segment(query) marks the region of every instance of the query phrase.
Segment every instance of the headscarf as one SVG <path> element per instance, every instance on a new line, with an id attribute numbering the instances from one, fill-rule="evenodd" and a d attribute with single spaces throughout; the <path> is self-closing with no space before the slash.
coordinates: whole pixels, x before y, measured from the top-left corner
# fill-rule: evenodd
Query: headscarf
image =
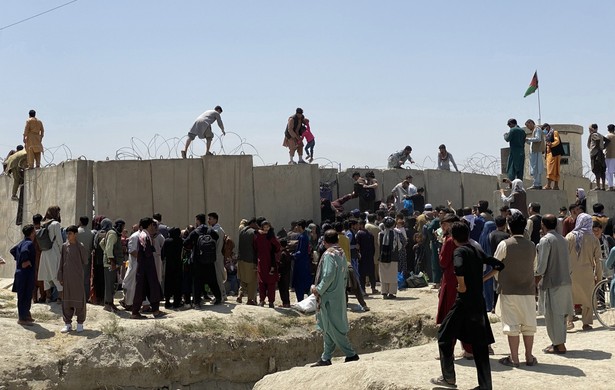
<path id="1" fill-rule="evenodd" d="M 92 222 L 92 230 L 100 230 L 101 226 L 101 221 L 106 218 L 106 217 L 102 215 L 99 215 L 95 217 Z"/>
<path id="2" fill-rule="evenodd" d="M 584 213 L 580 213 L 577 217 L 575 226 L 571 233 L 575 236 L 576 248 L 577 254 L 579 254 L 581 249 L 581 243 L 584 236 L 588 234 L 593 235 L 592 227 L 593 223 L 592 217 L 588 214 Z"/>
<path id="3" fill-rule="evenodd" d="M 577 191 L 578 200 L 581 201 L 585 199 L 586 198 L 586 194 L 584 189 L 582 188 L 578 188 Z"/>
<path id="4" fill-rule="evenodd" d="M 524 189 L 523 181 L 520 179 L 516 179 L 512 181 L 512 192 L 525 192 L 525 187 Z"/>
<path id="5" fill-rule="evenodd" d="M 103 236 L 110 230 L 111 230 L 113 223 L 109 218 L 104 218 L 100 223 L 100 228 L 96 233 L 94 239 L 94 243 L 97 247 L 100 241 L 99 238 L 102 234 Z"/>
<path id="6" fill-rule="evenodd" d="M 113 223 L 109 218 L 105 218 L 101 221 L 101 225 L 100 230 L 105 231 L 109 231 L 112 227 Z"/>
<path id="7" fill-rule="evenodd" d="M 492 231 L 496 230 L 496 226 L 495 222 L 491 221 L 487 221 L 484 225 L 481 235 L 479 239 L 479 243 L 485 253 L 489 256 L 493 256 L 493 250 L 490 245 L 489 235 Z"/>

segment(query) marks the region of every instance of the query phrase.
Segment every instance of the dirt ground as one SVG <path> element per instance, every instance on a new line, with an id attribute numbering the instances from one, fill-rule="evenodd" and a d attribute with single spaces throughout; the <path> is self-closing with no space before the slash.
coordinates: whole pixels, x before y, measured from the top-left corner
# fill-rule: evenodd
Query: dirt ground
<path id="1" fill-rule="evenodd" d="M 106 388 L 249 389 L 266 374 L 304 365 L 317 359 L 322 349 L 322 338 L 315 328 L 314 316 L 302 314 L 290 309 L 273 309 L 234 303 L 234 298 L 219 306 L 207 305 L 201 310 L 186 309 L 178 311 L 166 310 L 168 315 L 162 319 L 130 320 L 127 312 L 121 311 L 116 315 L 103 311 L 101 306 L 88 305 L 84 333 L 62 334 L 61 304 L 33 304 L 32 313 L 36 321 L 34 327 L 23 327 L 17 324 L 16 296 L 9 291 L 12 280 L 4 279 L 0 281 L 0 324 L 3 330 L 0 345 L 0 354 L 4 362 L 0 369 L 0 389 L 75 389 Z M 436 333 L 430 315 L 434 293 L 428 290 L 417 290 L 400 295 L 398 301 L 383 301 L 380 296 L 365 298 L 372 311 L 363 312 L 352 296 L 349 303 L 350 337 L 360 352 L 370 352 L 426 343 Z"/>
<path id="2" fill-rule="evenodd" d="M 318 388 L 347 389 L 431 389 L 429 378 L 439 375 L 434 319 L 437 302 L 437 292 L 428 288 L 400 291 L 397 300 L 383 300 L 379 295 L 366 298 L 371 311 L 366 313 L 359 311 L 355 300 L 351 296 L 349 308 L 350 340 L 362 356 L 360 362 L 345 364 L 337 357 L 332 367 L 310 368 L 305 366 L 318 359 L 322 349 L 322 339 L 314 329 L 314 318 L 288 309 L 271 309 L 237 304 L 232 300 L 220 306 L 206 305 L 203 310 L 171 311 L 164 319 L 130 320 L 123 310 L 117 315 L 103 311 L 101 307 L 89 305 L 84 333 L 61 334 L 62 321 L 59 304 L 38 304 L 33 306 L 33 316 L 37 321 L 34 327 L 21 327 L 16 322 L 16 296 L 6 288 L 11 281 L 0 280 L 0 324 L 3 328 L 0 347 L 3 364 L 0 368 L 0 389 L 87 389 L 94 388 L 141 389 L 145 388 L 194 389 L 248 389 L 254 387 L 258 389 Z M 600 389 L 609 387 L 604 381 L 612 371 L 612 355 L 615 351 L 614 333 L 602 329 L 596 321 L 594 331 L 570 333 L 568 340 L 569 353 L 562 356 L 545 355 L 540 350 L 549 344 L 543 321 L 540 318 L 534 354 L 540 363 L 535 367 L 508 368 L 500 365 L 496 359 L 506 356 L 508 348 L 499 324 L 492 324 L 496 342 L 491 362 L 495 388 L 530 388 L 553 389 L 565 386 Z M 475 371 L 471 360 L 457 360 L 457 383 L 462 389 L 476 386 Z"/>
<path id="3" fill-rule="evenodd" d="M 613 357 L 615 350 L 615 332 L 604 328 L 595 320 L 593 331 L 582 331 L 580 322 L 575 322 L 575 329 L 568 333 L 566 346 L 569 351 L 564 355 L 545 354 L 542 349 L 551 344 L 547 336 L 543 317 L 538 317 L 538 328 L 535 337 L 533 353 L 539 365 L 529 367 L 522 363 L 518 369 L 499 364 L 498 359 L 510 355 L 506 336 L 502 334 L 501 325 L 496 317 L 492 317 L 492 328 L 496 341 L 493 347 L 495 354 L 490 357 L 494 389 L 559 389 L 566 388 L 589 389 L 612 389 Z M 424 345 L 378 352 L 362 355 L 358 362 L 344 363 L 342 358 L 334 358 L 332 366 L 314 368 L 307 366 L 269 375 L 257 383 L 254 388 L 259 390 L 297 387 L 303 390 L 329 388 L 359 390 L 377 390 L 442 389 L 431 384 L 429 379 L 440 375 L 437 344 L 433 339 Z M 475 367 L 472 361 L 458 357 L 455 362 L 458 389 L 471 389 L 478 385 Z M 437 304 L 436 293 L 421 295 L 420 309 Z M 462 350 L 458 342 L 455 355 L 460 357 Z M 414 295 L 413 291 L 401 292 L 400 296 Z M 520 356 L 524 353 L 521 345 Z M 415 300 L 407 303 L 413 305 Z"/>

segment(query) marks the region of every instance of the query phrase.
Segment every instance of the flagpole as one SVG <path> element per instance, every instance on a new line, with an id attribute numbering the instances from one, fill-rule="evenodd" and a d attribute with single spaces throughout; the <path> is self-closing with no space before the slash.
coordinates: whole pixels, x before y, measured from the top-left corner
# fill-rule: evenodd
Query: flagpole
<path id="1" fill-rule="evenodd" d="M 538 124 L 541 125 L 541 112 L 540 95 L 540 89 L 541 88 L 537 87 L 538 106 L 539 115 L 538 118 Z M 535 73 L 537 77 L 537 69 L 535 72 Z"/>

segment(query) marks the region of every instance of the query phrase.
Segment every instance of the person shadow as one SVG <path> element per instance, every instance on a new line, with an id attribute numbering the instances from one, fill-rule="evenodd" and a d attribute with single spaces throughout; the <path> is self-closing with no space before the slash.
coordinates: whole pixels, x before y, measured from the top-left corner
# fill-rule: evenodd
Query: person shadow
<path id="1" fill-rule="evenodd" d="M 26 327 L 23 328 L 28 331 L 35 333 L 34 334 L 35 339 L 40 340 L 48 339 L 54 337 L 57 333 L 49 330 L 37 323 L 33 323 L 32 326 Z"/>
<path id="2" fill-rule="evenodd" d="M 517 368 L 506 366 L 498 362 L 499 357 L 493 356 L 492 355 L 490 364 L 492 372 L 504 372 L 514 370 L 524 370 L 537 372 L 550 375 L 561 376 L 584 377 L 586 376 L 585 372 L 577 367 L 563 364 L 554 364 L 539 362 L 533 366 L 527 366 L 523 360 L 520 363 L 519 367 Z M 455 363 L 463 366 L 470 367 L 474 366 L 474 362 L 466 359 L 459 360 L 456 360 Z M 563 357 L 567 355 L 558 355 Z"/>
<path id="3" fill-rule="evenodd" d="M 611 360 L 612 354 L 608 352 L 598 350 L 586 349 L 582 350 L 567 350 L 567 354 L 558 355 L 564 358 L 586 359 L 589 360 Z"/>

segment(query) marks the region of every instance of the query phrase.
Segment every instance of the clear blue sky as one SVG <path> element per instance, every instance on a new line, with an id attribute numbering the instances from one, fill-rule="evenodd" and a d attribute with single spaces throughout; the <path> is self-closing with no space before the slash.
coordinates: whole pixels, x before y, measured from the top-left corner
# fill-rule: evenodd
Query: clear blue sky
<path id="1" fill-rule="evenodd" d="M 34 107 L 46 128 L 45 147 L 66 144 L 74 157 L 82 155 L 95 160 L 115 157 L 116 150 L 130 145 L 132 136 L 149 143 L 156 132 L 166 138 L 184 137 L 198 114 L 219 104 L 224 108 L 223 119 L 228 131 L 238 134 L 256 148 L 264 164 L 288 162 L 287 152 L 281 145 L 285 123 L 296 107 L 303 107 L 316 137 L 315 155 L 341 163 L 343 167 L 358 166 L 384 167 L 388 155 L 409 143 L 418 164 L 433 167 L 438 145 L 444 142 L 459 163 L 477 152 L 498 157 L 509 116 L 521 121 L 538 117 L 536 94 L 522 98 L 536 68 L 539 75 L 543 122 L 581 124 L 598 123 L 601 132 L 612 122 L 615 90 L 615 2 L 546 1 L 274 1 L 107 1 L 81 0 L 73 4 L 0 32 L 0 144 L 4 151 L 20 142 L 27 111 Z M 3 0 L 0 6 L 0 28 L 63 3 L 68 0 Z M 233 149 L 240 143 L 236 136 L 227 136 L 225 150 Z M 203 155 L 204 145 L 198 142 L 195 151 Z"/>

